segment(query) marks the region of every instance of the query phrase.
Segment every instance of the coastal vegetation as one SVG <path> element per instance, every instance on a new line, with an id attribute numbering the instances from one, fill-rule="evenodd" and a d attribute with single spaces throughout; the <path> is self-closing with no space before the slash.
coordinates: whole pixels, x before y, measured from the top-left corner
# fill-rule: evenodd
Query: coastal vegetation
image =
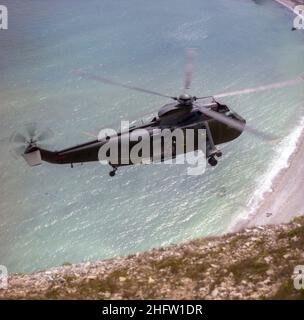
<path id="1" fill-rule="evenodd" d="M 294 278 L 300 275 L 294 274 L 295 266 L 304 265 L 304 216 L 295 218 L 290 224 L 256 227 L 239 232 L 218 237 L 212 237 L 199 239 L 183 244 L 175 245 L 146 252 L 104 261 L 88 262 L 74 265 L 66 262 L 60 267 L 27 275 L 22 273 L 14 274 L 9 277 L 9 289 L 0 291 L 0 298 L 9 299 L 182 299 L 304 299 L 304 289 L 297 290 L 294 286 Z"/>

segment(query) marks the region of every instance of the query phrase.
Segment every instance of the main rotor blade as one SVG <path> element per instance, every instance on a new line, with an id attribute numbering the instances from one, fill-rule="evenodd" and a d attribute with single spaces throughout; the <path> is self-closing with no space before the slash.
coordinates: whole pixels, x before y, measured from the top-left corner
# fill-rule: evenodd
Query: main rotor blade
<path id="1" fill-rule="evenodd" d="M 98 76 L 85 72 L 81 71 L 77 71 L 76 74 L 82 77 L 84 77 L 88 79 L 93 80 L 106 84 L 120 87 L 136 91 L 140 92 L 154 95 L 172 99 L 176 99 L 177 98 L 166 95 L 150 90 L 145 89 L 138 87 L 120 83 L 103 77 Z"/>
<path id="2" fill-rule="evenodd" d="M 196 55 L 196 50 L 193 48 L 189 48 L 188 50 L 187 48 L 186 59 L 186 71 L 185 78 L 184 93 L 187 94 L 190 88 L 192 81 L 193 76 L 194 62 Z"/>
<path id="3" fill-rule="evenodd" d="M 82 131 L 81 133 L 86 136 L 93 138 L 98 139 L 98 133 L 95 133 L 86 131 Z"/>
<path id="4" fill-rule="evenodd" d="M 277 138 L 253 128 L 246 124 L 240 121 L 232 119 L 220 113 L 198 105 L 195 105 L 200 111 L 201 112 L 209 117 L 214 119 L 220 122 L 241 132 L 246 131 L 264 140 L 271 141 Z"/>
<path id="5" fill-rule="evenodd" d="M 213 96 L 214 98 L 218 98 L 234 96 L 259 92 L 265 91 L 267 90 L 283 88 L 285 87 L 292 86 L 299 84 L 304 81 L 304 76 L 302 75 L 290 80 L 279 82 L 267 85 L 255 87 L 256 88 L 249 88 L 237 91 L 228 92 L 219 94 Z"/>

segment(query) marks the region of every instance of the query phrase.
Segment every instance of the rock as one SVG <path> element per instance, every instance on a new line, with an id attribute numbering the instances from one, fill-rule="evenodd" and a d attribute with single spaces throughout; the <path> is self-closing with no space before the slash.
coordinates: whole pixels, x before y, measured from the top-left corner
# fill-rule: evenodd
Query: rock
<path id="1" fill-rule="evenodd" d="M 212 291 L 211 295 L 214 299 L 218 294 L 218 289 L 216 288 Z"/>
<path id="2" fill-rule="evenodd" d="M 9 275 L 9 288 L 5 290 L 0 290 L 0 299 L 12 298 L 25 299 L 43 299 L 47 298 L 62 299 L 229 299 L 273 299 L 281 287 L 283 279 L 276 275 L 282 274 L 293 277 L 285 273 L 287 265 L 303 265 L 304 253 L 301 245 L 304 238 L 297 230 L 297 235 L 290 238 L 291 232 L 300 225 L 304 227 L 304 217 L 297 225 L 293 223 L 284 225 L 265 226 L 219 237 L 195 240 L 185 244 L 159 249 L 155 249 L 149 252 L 137 254 L 124 258 L 120 257 L 107 260 L 61 267 L 35 273 L 31 275 L 13 274 Z M 299 293 L 295 291 L 286 298 L 300 298 Z M 122 284 L 128 280 L 128 286 Z M 233 243 L 239 243 L 232 247 Z"/>
<path id="3" fill-rule="evenodd" d="M 156 281 L 151 277 L 149 277 L 148 282 L 150 284 L 154 283 Z"/>
<path id="4" fill-rule="evenodd" d="M 269 264 L 272 260 L 273 258 L 270 256 L 265 257 L 264 260 L 267 261 L 265 262 Z"/>

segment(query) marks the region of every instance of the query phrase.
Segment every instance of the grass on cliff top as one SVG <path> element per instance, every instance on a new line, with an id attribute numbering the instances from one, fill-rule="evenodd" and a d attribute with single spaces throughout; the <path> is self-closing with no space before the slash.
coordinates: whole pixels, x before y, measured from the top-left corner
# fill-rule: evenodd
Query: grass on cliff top
<path id="1" fill-rule="evenodd" d="M 282 229 L 277 231 L 275 245 L 270 244 L 266 232 L 255 243 L 255 253 L 251 252 L 246 257 L 242 256 L 233 262 L 229 259 L 224 263 L 221 257 L 225 255 L 232 258 L 240 246 L 249 241 L 251 236 L 247 233 L 233 234 L 218 238 L 199 239 L 192 241 L 190 251 L 186 244 L 182 249 L 176 249 L 177 256 L 164 256 L 160 261 L 149 256 L 148 260 L 143 259 L 136 269 L 130 269 L 126 266 L 114 270 L 106 275 L 91 279 L 79 279 L 76 275 L 66 276 L 63 284 L 51 286 L 43 296 L 34 296 L 34 298 L 61 299 L 107 299 L 116 295 L 124 299 L 142 298 L 147 299 L 161 299 L 165 297 L 168 287 L 174 295 L 174 291 L 190 290 L 184 284 L 182 279 L 190 279 L 197 285 L 202 279 L 210 276 L 206 276 L 206 271 L 210 268 L 210 264 L 217 264 L 217 268 L 213 269 L 213 285 L 210 286 L 211 290 L 223 281 L 228 274 L 232 273 L 235 283 L 235 289 L 243 280 L 255 283 L 271 278 L 271 285 L 276 282 L 278 289 L 272 296 L 267 296 L 267 299 L 304 299 L 304 290 L 294 290 L 292 275 L 294 267 L 299 264 L 304 264 L 299 255 L 295 255 L 292 259 L 284 259 L 285 255 L 304 249 L 304 216 L 294 219 L 295 226 L 286 230 Z M 202 250 L 202 245 L 214 240 L 212 250 L 206 251 Z M 272 263 L 267 263 L 264 258 L 268 256 L 272 256 Z M 265 273 L 271 268 L 275 273 L 269 276 Z M 195 292 L 189 291 L 189 297 L 196 297 Z M 227 269 L 224 274 L 222 271 L 223 265 Z M 222 240 L 224 244 L 218 245 Z M 69 263 L 65 263 L 68 267 Z"/>

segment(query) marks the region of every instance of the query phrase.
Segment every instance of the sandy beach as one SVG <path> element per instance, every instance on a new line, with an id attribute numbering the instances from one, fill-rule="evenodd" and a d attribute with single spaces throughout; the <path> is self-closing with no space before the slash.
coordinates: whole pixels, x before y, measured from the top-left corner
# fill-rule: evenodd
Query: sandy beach
<path id="1" fill-rule="evenodd" d="M 273 181 L 271 191 L 267 192 L 256 210 L 244 219 L 240 219 L 236 224 L 231 227 L 231 231 L 238 231 L 242 229 L 259 225 L 285 223 L 290 221 L 294 217 L 304 215 L 304 132 L 304 127 L 300 136 L 297 142 L 297 147 L 289 159 L 289 167 L 282 169 Z M 302 3 L 302 1 L 288 0 L 275 0 L 292 11 L 295 5 Z"/>
<path id="2" fill-rule="evenodd" d="M 295 7 L 300 5 L 304 5 L 304 0 L 273 0 L 275 1 L 288 9 L 294 13 L 295 11 L 294 12 Z"/>
<path id="3" fill-rule="evenodd" d="M 281 4 L 289 9 L 293 11 L 293 9 L 296 5 L 303 4 L 304 2 L 303 0 L 274 0 L 277 2 Z"/>
<path id="4" fill-rule="evenodd" d="M 304 215 L 304 163 L 303 159 L 304 151 L 304 132 L 303 130 L 301 136 L 298 141 L 296 150 L 295 151 L 290 158 L 289 162 L 290 164 L 288 168 L 282 169 L 278 176 L 273 180 L 272 190 L 264 195 L 264 198 L 257 210 L 250 215 L 246 220 L 240 220 L 233 229 L 236 231 L 241 229 L 258 225 L 269 224 L 275 224 L 290 221 L 294 216 Z"/>

